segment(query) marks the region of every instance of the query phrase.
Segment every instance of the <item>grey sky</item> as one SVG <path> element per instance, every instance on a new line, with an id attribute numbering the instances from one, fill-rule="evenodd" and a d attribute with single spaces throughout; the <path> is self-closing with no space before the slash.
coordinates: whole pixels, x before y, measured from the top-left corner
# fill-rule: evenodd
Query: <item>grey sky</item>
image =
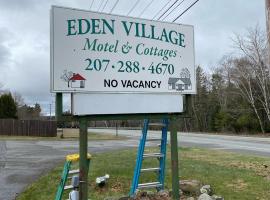
<path id="1" fill-rule="evenodd" d="M 89 9 L 93 0 L 0 0 L 0 83 L 4 85 L 4 89 L 15 91 L 21 94 L 27 104 L 40 103 L 44 113 L 48 113 L 49 105 L 55 102 L 49 90 L 49 63 L 50 48 L 49 37 L 49 12 L 51 5 L 57 5 L 85 9 Z M 200 64 L 205 69 L 209 69 L 217 64 L 223 55 L 233 52 L 231 38 L 234 33 L 244 34 L 247 27 L 254 27 L 258 24 L 264 31 L 265 27 L 265 15 L 264 0 L 201 0 L 176 22 L 181 23 L 194 25 L 195 31 L 195 43 L 196 65 Z M 150 7 L 143 13 L 142 18 L 151 19 L 157 12 L 168 0 L 154 0 Z M 136 1 L 126 0 L 120 0 L 112 13 L 116 14 L 126 15 Z M 181 7 L 164 20 L 169 22 L 196 0 L 185 0 Z M 152 0 L 141 0 L 130 15 L 135 17 L 138 16 L 145 7 Z M 103 7 L 106 0 L 94 0 L 91 10 L 97 10 L 100 6 Z M 104 12 L 109 12 L 116 0 L 109 0 Z"/>

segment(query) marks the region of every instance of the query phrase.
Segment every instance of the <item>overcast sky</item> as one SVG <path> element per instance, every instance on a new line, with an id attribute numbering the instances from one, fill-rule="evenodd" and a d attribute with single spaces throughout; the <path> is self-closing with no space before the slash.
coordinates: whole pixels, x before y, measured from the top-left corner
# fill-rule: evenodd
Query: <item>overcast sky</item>
<path id="1" fill-rule="evenodd" d="M 58 5 L 83 9 L 100 10 L 104 7 L 106 0 L 94 0 L 93 5 L 91 0 L 0 0 L 0 82 L 4 89 L 10 90 L 21 94 L 27 104 L 40 103 L 44 113 L 49 113 L 49 104 L 54 104 L 54 99 L 49 90 L 50 53 L 49 32 L 49 13 L 51 5 Z M 200 64 L 203 68 L 207 70 L 216 65 L 223 55 L 228 54 L 233 51 L 231 39 L 235 33 L 240 34 L 244 34 L 247 28 L 258 25 L 265 31 L 265 15 L 264 0 L 201 0 L 177 21 L 178 23 L 189 24 L 193 25 L 195 30 L 195 45 L 196 65 Z M 129 15 L 136 17 L 141 14 L 142 18 L 152 19 L 153 17 L 169 0 L 153 0 L 152 4 L 142 13 L 144 9 L 152 0 L 140 0 L 135 8 Z M 137 0 L 120 0 L 112 13 L 117 14 L 126 15 Z M 164 20 L 171 21 L 195 0 L 185 0 L 183 4 Z M 109 0 L 103 12 L 109 12 L 114 4 L 118 0 Z M 171 4 L 175 1 L 171 0 Z"/>

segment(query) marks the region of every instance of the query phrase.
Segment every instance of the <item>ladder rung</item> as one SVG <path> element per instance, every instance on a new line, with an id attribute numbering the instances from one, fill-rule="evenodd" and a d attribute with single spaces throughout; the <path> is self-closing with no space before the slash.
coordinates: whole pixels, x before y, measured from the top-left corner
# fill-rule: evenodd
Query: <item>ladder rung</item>
<path id="1" fill-rule="evenodd" d="M 138 184 L 138 189 L 143 188 L 151 188 L 162 187 L 162 184 L 159 182 L 152 182 L 150 183 L 146 183 Z"/>
<path id="2" fill-rule="evenodd" d="M 160 153 L 149 153 L 147 154 L 143 154 L 143 158 L 154 157 L 161 158 L 159 157 L 164 157 L 164 155 Z"/>
<path id="3" fill-rule="evenodd" d="M 163 123 L 149 123 L 148 126 L 159 126 L 164 127 L 167 126 Z"/>
<path id="4" fill-rule="evenodd" d="M 141 169 L 141 172 L 156 171 L 160 171 L 160 168 L 144 168 L 146 169 Z"/>
<path id="5" fill-rule="evenodd" d="M 72 189 L 74 187 L 72 185 L 68 185 L 64 187 L 64 190 Z"/>
<path id="6" fill-rule="evenodd" d="M 79 173 L 79 169 L 75 169 L 77 170 L 71 170 L 70 169 L 69 174 L 78 174 Z"/>
<path id="7" fill-rule="evenodd" d="M 151 139 L 147 139 L 147 141 L 161 141 L 163 139 L 159 138 L 149 138 Z"/>

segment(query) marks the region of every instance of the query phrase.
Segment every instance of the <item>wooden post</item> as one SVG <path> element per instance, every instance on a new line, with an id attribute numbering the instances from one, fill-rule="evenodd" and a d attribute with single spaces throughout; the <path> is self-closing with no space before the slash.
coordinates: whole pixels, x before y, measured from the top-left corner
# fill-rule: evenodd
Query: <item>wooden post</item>
<path id="1" fill-rule="evenodd" d="M 88 162 L 87 158 L 88 146 L 88 142 L 87 119 L 82 117 L 83 118 L 79 118 L 80 133 L 79 138 L 79 148 L 80 158 L 79 162 L 80 174 L 79 178 L 80 182 L 79 191 L 79 200 L 88 200 Z"/>
<path id="2" fill-rule="evenodd" d="M 116 131 L 116 136 L 118 136 L 118 121 L 115 121 Z"/>
<path id="3" fill-rule="evenodd" d="M 63 97 L 62 93 L 56 93 L 56 99 L 55 104 L 56 112 L 55 114 L 57 122 L 61 117 L 63 112 Z"/>
<path id="4" fill-rule="evenodd" d="M 179 191 L 179 181 L 178 162 L 178 148 L 177 133 L 176 124 L 176 120 L 175 118 L 171 118 L 170 125 L 170 133 L 171 151 L 171 163 L 172 181 L 172 190 L 173 200 L 179 200 L 180 196 Z"/>

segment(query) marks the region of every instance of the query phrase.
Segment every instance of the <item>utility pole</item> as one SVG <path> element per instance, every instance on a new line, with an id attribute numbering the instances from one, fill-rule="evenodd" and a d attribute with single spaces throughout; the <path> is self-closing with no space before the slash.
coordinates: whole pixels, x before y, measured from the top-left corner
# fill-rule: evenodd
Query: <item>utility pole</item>
<path id="1" fill-rule="evenodd" d="M 265 4 L 266 16 L 266 25 L 267 37 L 268 47 L 269 61 L 270 59 L 270 0 L 265 0 Z"/>
<path id="2" fill-rule="evenodd" d="M 52 104 L 50 102 L 49 106 L 50 112 L 50 121 L 51 119 L 51 112 Z"/>
<path id="3" fill-rule="evenodd" d="M 116 136 L 118 136 L 118 121 L 115 121 L 116 132 Z"/>

